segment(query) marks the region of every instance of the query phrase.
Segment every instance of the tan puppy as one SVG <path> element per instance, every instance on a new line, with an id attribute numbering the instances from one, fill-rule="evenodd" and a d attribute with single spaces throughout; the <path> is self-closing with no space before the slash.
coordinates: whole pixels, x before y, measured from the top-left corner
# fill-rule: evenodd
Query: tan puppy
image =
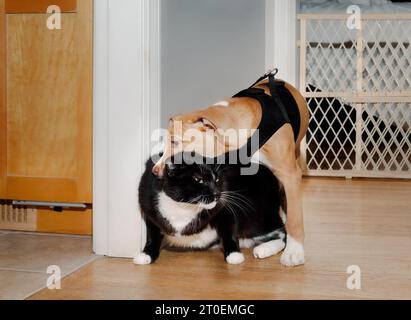
<path id="1" fill-rule="evenodd" d="M 153 168 L 153 173 L 162 177 L 166 161 L 174 154 L 181 151 L 194 151 L 207 157 L 215 157 L 229 151 L 234 150 L 245 144 L 248 138 L 259 125 L 263 113 L 259 102 L 251 98 L 232 98 L 220 102 L 208 108 L 190 113 L 177 116 L 172 118 L 168 129 L 168 138 L 163 155 Z M 303 246 L 304 236 L 301 184 L 302 173 L 298 163 L 300 143 L 305 135 L 308 127 L 309 115 L 307 104 L 303 96 L 291 84 L 285 83 L 285 87 L 291 94 L 298 105 L 300 116 L 300 129 L 297 141 L 295 142 L 293 130 L 290 124 L 283 125 L 268 141 L 259 151 L 259 160 L 269 167 L 281 182 L 285 190 L 287 201 L 287 219 L 286 224 L 287 234 L 287 244 L 281 258 L 281 263 L 286 266 L 296 266 L 304 263 L 304 250 Z M 226 141 L 222 135 L 222 130 L 233 130 L 248 129 L 248 136 L 238 136 L 236 141 Z M 264 89 L 266 94 L 271 95 L 267 85 L 268 80 L 264 80 L 254 87 Z M 191 138 L 194 131 L 196 138 Z M 190 131 L 190 135 L 185 134 Z"/>

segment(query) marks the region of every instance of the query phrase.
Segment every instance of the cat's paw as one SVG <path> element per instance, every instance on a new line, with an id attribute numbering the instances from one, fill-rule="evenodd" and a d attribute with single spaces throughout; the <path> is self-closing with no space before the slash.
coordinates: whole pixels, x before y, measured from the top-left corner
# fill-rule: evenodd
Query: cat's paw
<path id="1" fill-rule="evenodd" d="M 277 254 L 283 250 L 285 246 L 285 242 L 281 239 L 276 239 L 278 240 L 274 240 L 263 243 L 257 246 L 253 249 L 253 254 L 255 258 L 262 259 L 270 257 Z"/>
<path id="2" fill-rule="evenodd" d="M 289 267 L 301 265 L 305 263 L 305 256 L 304 249 L 303 245 L 291 237 L 292 236 L 287 235 L 287 244 L 280 261 L 282 265 Z"/>
<path id="3" fill-rule="evenodd" d="M 152 260 L 150 256 L 143 252 L 141 252 L 136 255 L 133 260 L 133 263 L 137 265 L 147 265 L 152 263 Z"/>
<path id="4" fill-rule="evenodd" d="M 245 259 L 244 255 L 240 252 L 231 252 L 226 258 L 226 262 L 229 264 L 234 264 L 234 265 L 243 263 L 245 260 Z"/>

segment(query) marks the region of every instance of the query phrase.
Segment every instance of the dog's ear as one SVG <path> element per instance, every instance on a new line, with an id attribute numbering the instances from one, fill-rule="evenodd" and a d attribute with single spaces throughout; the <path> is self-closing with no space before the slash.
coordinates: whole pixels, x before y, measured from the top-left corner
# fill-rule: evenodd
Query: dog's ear
<path id="1" fill-rule="evenodd" d="M 206 127 L 208 129 L 215 130 L 213 131 L 217 130 L 217 128 L 210 120 L 203 118 L 201 120 L 205 128 Z"/>
<path id="2" fill-rule="evenodd" d="M 200 118 L 196 121 L 194 122 L 194 126 L 198 129 L 204 131 L 211 130 L 216 131 L 217 129 L 217 127 L 209 120 L 205 118 Z"/>

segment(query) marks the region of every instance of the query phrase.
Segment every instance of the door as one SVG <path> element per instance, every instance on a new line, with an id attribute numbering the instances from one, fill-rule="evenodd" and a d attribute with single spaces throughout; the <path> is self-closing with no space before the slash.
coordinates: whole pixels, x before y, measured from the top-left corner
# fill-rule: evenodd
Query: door
<path id="1" fill-rule="evenodd" d="M 0 0 L 0 190 L 0 199 L 74 203 L 82 203 L 90 205 L 92 201 L 92 14 L 92 0 Z M 47 9 L 50 5 L 58 5 L 61 10 L 61 29 L 49 29 Z M 48 219 L 46 231 L 54 231 Z M 87 222 L 91 229 L 89 215 Z"/>

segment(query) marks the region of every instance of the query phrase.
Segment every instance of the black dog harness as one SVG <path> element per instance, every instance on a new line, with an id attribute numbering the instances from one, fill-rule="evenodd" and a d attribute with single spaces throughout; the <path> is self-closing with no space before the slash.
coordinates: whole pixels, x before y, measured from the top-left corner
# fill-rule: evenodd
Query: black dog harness
<path id="1" fill-rule="evenodd" d="M 233 98 L 247 97 L 258 100 L 261 106 L 262 112 L 262 117 L 256 132 L 258 132 L 258 149 L 252 148 L 252 142 L 255 137 L 250 137 L 245 146 L 247 149 L 247 153 L 250 157 L 260 149 L 282 126 L 288 123 L 292 126 L 295 141 L 297 140 L 300 128 L 300 115 L 297 103 L 289 91 L 285 87 L 285 83 L 281 81 L 276 81 L 275 76 L 278 72 L 278 68 L 274 70 L 270 71 L 258 79 L 253 85 L 233 96 Z M 265 93 L 263 89 L 254 88 L 255 85 L 268 78 L 268 86 L 271 96 Z"/>

